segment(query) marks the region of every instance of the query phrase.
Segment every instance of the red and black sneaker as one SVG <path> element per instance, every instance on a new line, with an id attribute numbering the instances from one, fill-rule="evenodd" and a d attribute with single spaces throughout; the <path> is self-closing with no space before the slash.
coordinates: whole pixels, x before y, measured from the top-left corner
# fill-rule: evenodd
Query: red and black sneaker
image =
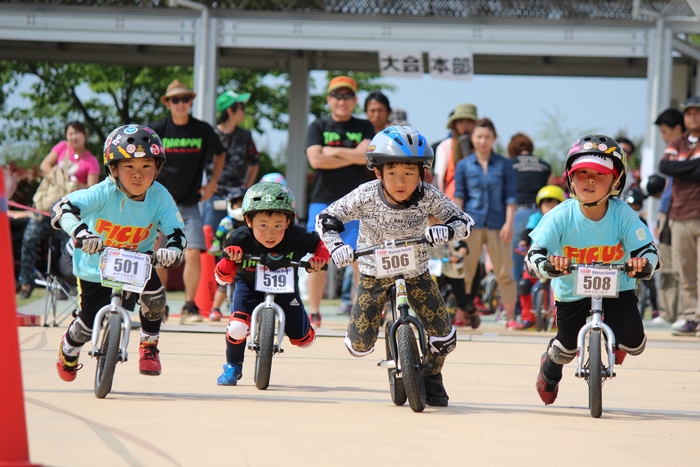
<path id="1" fill-rule="evenodd" d="M 161 374 L 161 364 L 159 358 L 159 351 L 157 347 L 157 342 L 153 343 L 147 342 L 141 342 L 139 350 L 140 357 L 139 362 L 139 370 L 141 374 L 146 375 L 157 376 Z"/>
<path id="2" fill-rule="evenodd" d="M 216 322 L 221 321 L 222 315 L 219 309 L 213 307 L 209 314 L 209 320 L 212 322 Z"/>
<path id="3" fill-rule="evenodd" d="M 77 376 L 77 371 L 81 369 L 83 365 L 78 363 L 79 355 L 72 360 L 63 353 L 63 344 L 67 333 L 64 332 L 60 340 L 58 358 L 56 364 L 58 374 L 61 379 L 67 382 L 71 382 L 75 380 Z"/>
<path id="4" fill-rule="evenodd" d="M 321 326 L 321 316 L 320 312 L 315 312 L 317 313 L 311 313 L 309 316 L 311 324 L 314 328 L 320 328 Z"/>
<path id="5" fill-rule="evenodd" d="M 615 362 L 614 360 L 615 365 L 621 365 L 623 362 L 627 354 L 628 353 L 621 349 L 615 349 L 614 352 L 615 358 Z"/>
<path id="6" fill-rule="evenodd" d="M 540 370 L 536 382 L 536 388 L 539 396 L 543 402 L 547 405 L 553 404 L 558 395 L 558 387 L 559 381 L 552 381 L 545 375 L 544 368 L 545 363 L 548 356 L 546 351 L 542 356 Z"/>

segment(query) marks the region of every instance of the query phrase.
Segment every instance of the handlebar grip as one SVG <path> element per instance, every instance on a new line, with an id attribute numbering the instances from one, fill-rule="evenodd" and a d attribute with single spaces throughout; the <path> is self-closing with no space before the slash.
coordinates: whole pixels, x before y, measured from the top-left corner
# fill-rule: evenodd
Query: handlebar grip
<path id="1" fill-rule="evenodd" d="M 557 274 L 557 273 L 561 273 L 564 271 L 558 271 L 550 261 L 545 261 L 542 266 L 542 268 L 545 272 Z"/>
<path id="2" fill-rule="evenodd" d="M 313 268 L 309 262 L 304 261 L 300 261 L 299 264 L 299 266 L 304 268 L 307 269 L 312 269 L 313 271 Z M 321 269 L 321 271 L 327 271 L 328 269 L 328 263 L 326 263 Z"/>
<path id="3" fill-rule="evenodd" d="M 648 261 L 642 269 L 643 270 L 635 275 L 638 275 L 647 276 L 652 273 L 652 266 Z M 633 268 L 631 267 L 627 264 L 625 264 L 625 270 L 624 268 L 625 273 L 627 273 L 633 271 Z"/>

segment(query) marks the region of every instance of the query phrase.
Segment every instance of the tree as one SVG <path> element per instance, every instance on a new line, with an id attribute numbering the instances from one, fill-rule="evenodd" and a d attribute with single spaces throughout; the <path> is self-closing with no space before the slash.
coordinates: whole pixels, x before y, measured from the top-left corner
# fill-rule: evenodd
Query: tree
<path id="1" fill-rule="evenodd" d="M 551 164 L 553 175 L 558 176 L 564 172 L 566 157 L 571 146 L 580 136 L 587 134 L 593 134 L 598 131 L 594 129 L 579 130 L 565 127 L 565 117 L 557 107 L 553 114 L 543 110 L 546 120 L 540 123 L 541 130 L 538 134 L 538 139 L 543 140 L 545 144 L 536 148 L 535 154 Z"/>

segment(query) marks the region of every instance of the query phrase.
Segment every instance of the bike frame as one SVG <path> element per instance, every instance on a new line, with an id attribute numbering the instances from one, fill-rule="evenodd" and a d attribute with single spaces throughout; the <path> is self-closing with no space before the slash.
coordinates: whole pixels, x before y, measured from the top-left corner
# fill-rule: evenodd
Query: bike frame
<path id="1" fill-rule="evenodd" d="M 111 303 L 102 307 L 97 313 L 93 325 L 91 341 L 92 348 L 88 354 L 93 357 L 97 357 L 97 350 L 99 347 L 99 341 L 103 320 L 108 313 L 115 314 L 120 314 L 123 326 L 121 345 L 119 353 L 119 361 L 126 362 L 128 358 L 128 353 L 127 351 L 132 324 L 130 316 L 128 311 L 122 307 L 122 292 L 118 292 L 114 288 L 111 297 Z"/>

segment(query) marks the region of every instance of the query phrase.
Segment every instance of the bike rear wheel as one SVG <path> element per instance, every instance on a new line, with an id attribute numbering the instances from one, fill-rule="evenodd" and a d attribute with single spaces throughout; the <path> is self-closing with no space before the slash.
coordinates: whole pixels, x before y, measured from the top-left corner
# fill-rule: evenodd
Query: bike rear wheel
<path id="1" fill-rule="evenodd" d="M 599 418 L 602 414 L 602 398 L 603 366 L 601 360 L 601 332 L 594 331 L 589 334 L 589 374 L 588 378 L 589 390 L 589 407 L 592 418 Z"/>
<path id="2" fill-rule="evenodd" d="M 404 388 L 411 409 L 415 412 L 421 412 L 425 409 L 426 403 L 425 386 L 423 376 L 420 369 L 420 355 L 413 330 L 410 325 L 405 324 L 400 326 L 398 330 L 398 349 Z"/>
<path id="3" fill-rule="evenodd" d="M 113 379 L 118 358 L 121 336 L 121 316 L 117 313 L 109 313 L 103 328 L 97 361 L 95 376 L 94 393 L 97 398 L 104 398 L 111 391 Z"/>
<path id="4" fill-rule="evenodd" d="M 256 387 L 261 390 L 267 389 L 270 379 L 272 362 L 272 358 L 274 351 L 275 327 L 275 311 L 271 308 L 264 308 L 260 313 L 258 332 L 258 343 L 255 366 L 254 379 Z M 258 325 L 256 322 L 252 325 Z"/>
<path id="5" fill-rule="evenodd" d="M 396 378 L 397 368 L 391 368 L 387 370 L 390 384 L 390 392 L 392 401 L 395 405 L 400 406 L 404 405 L 407 399 L 406 393 L 404 387 L 403 378 Z M 391 323 L 387 323 L 385 326 L 385 335 L 386 357 L 387 360 L 394 360 L 396 363 L 396 357 L 392 354 L 390 345 L 391 339 L 390 333 Z"/>

